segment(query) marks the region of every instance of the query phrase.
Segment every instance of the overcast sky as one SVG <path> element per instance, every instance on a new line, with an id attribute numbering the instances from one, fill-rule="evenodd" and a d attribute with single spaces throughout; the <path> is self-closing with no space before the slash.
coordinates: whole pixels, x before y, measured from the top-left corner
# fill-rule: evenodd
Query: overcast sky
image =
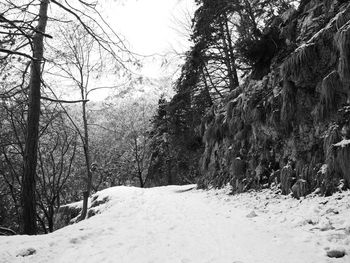
<path id="1" fill-rule="evenodd" d="M 143 89 L 151 86 L 155 83 L 166 90 L 171 90 L 171 81 L 176 79 L 179 66 L 183 63 L 178 56 L 168 54 L 174 51 L 183 52 L 189 50 L 191 44 L 188 40 L 189 35 L 183 32 L 183 26 L 179 25 L 176 21 L 180 21 L 186 24 L 190 24 L 188 13 L 192 15 L 195 9 L 195 5 L 194 0 L 107 0 L 102 2 L 99 9 L 104 19 L 113 29 L 118 35 L 125 39 L 125 43 L 129 50 L 133 52 L 147 57 L 138 56 L 143 59 L 143 68 L 136 73 L 152 79 L 152 81 L 141 85 Z M 102 100 L 113 90 L 105 89 L 101 89 L 93 92 L 92 100 Z M 113 78 L 105 77 L 97 82 L 91 81 L 91 85 L 104 86 L 111 86 L 115 85 Z M 167 54 L 167 62 L 172 62 L 164 65 L 164 54 Z M 157 54 L 153 56 L 150 55 Z"/>
<path id="2" fill-rule="evenodd" d="M 147 55 L 155 53 L 165 53 L 173 46 L 178 47 L 180 42 L 185 45 L 185 39 L 174 30 L 175 24 L 174 19 L 182 19 L 183 12 L 194 10 L 194 0 L 124 0 L 123 4 L 113 2 L 109 2 L 106 12 L 108 17 L 107 19 L 111 22 L 116 31 L 125 36 L 131 47 L 135 52 Z"/>
<path id="3" fill-rule="evenodd" d="M 186 39 L 189 37 L 177 32 L 182 30 L 181 26 L 177 25 L 176 20 L 186 21 L 185 13 L 193 13 L 195 7 L 194 0 L 126 0 L 122 3 L 120 3 L 121 0 L 110 1 L 103 7 L 107 17 L 106 18 L 117 33 L 125 37 L 127 44 L 131 51 L 143 55 L 147 55 L 158 54 L 163 55 L 173 51 L 173 49 L 179 52 L 183 52 L 189 49 L 191 43 Z M 174 74 L 170 71 L 175 69 L 176 65 L 172 65 L 166 70 L 160 67 L 162 63 L 159 55 L 146 60 L 142 73 L 150 77 L 157 78 L 165 74 Z M 174 61 L 175 64 L 179 62 Z"/>

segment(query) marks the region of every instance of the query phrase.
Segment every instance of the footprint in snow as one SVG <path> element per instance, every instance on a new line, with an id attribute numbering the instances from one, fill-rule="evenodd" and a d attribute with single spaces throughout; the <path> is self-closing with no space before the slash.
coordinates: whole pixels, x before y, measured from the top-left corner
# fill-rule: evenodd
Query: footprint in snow
<path id="1" fill-rule="evenodd" d="M 81 242 L 80 241 L 78 238 L 72 238 L 72 240 L 71 238 L 69 242 L 73 244 L 77 244 Z"/>

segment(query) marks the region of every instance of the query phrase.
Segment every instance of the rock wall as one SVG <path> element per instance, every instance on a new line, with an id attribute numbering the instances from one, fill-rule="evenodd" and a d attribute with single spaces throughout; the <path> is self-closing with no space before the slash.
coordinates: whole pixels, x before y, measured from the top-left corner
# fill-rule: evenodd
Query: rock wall
<path id="1" fill-rule="evenodd" d="M 268 187 L 272 185 L 279 185 L 283 194 L 292 192 L 297 198 L 317 190 L 329 195 L 341 187 L 350 187 L 350 144 L 346 141 L 350 136 L 349 122 L 350 60 L 350 4 L 346 1 L 327 0 L 329 1 L 312 0 L 302 2 L 298 10 L 291 10 L 280 18 L 280 37 L 285 40 L 285 44 L 273 59 L 270 68 L 270 72 L 260 80 L 247 79 L 244 84 L 232 92 L 221 106 L 211 109 L 204 118 L 202 128 L 205 145 L 205 152 L 201 159 L 202 176 L 198 184 L 203 187 L 213 186 L 220 187 L 228 183 L 232 185 L 235 192 L 245 191 L 251 188 Z"/>

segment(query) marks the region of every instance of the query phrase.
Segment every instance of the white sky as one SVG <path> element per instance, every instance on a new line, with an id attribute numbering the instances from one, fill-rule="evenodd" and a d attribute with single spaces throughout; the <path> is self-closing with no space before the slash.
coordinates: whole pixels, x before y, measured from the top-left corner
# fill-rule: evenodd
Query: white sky
<path id="1" fill-rule="evenodd" d="M 105 6 L 106 19 L 117 33 L 125 37 L 127 44 L 131 51 L 143 55 L 148 55 L 159 54 L 164 55 L 174 50 L 183 52 L 189 49 L 190 43 L 185 36 L 178 33 L 173 27 L 177 28 L 175 20 L 185 21 L 184 13 L 187 12 L 193 13 L 195 6 L 194 0 L 124 0 L 124 3 L 120 3 L 120 0 L 111 1 Z M 158 78 L 164 73 L 164 69 L 160 68 L 161 61 L 155 58 L 147 60 L 149 61 L 145 66 L 142 73 L 150 77 Z"/>
<path id="2" fill-rule="evenodd" d="M 191 43 L 188 41 L 189 35 L 179 33 L 182 29 L 181 25 L 179 26 L 176 21 L 181 21 L 181 23 L 190 24 L 188 14 L 192 15 L 196 7 L 193 0 L 106 0 L 100 2 L 101 6 L 98 8 L 104 19 L 122 39 L 131 52 L 145 56 L 142 62 L 143 68 L 136 73 L 152 79 L 154 81 L 152 85 L 143 83 L 140 88 L 147 90 L 154 88 L 158 88 L 162 89 L 161 93 L 171 94 L 171 80 L 175 80 L 177 75 L 176 73 L 182 62 L 179 56 L 174 56 L 174 50 L 182 53 L 189 50 Z M 116 86 L 114 77 L 104 76 L 102 79 L 90 81 L 90 86 Z M 93 92 L 93 96 L 89 96 L 91 100 L 102 100 L 115 91 L 108 89 L 101 89 Z M 62 92 L 62 96 L 67 96 L 71 91 L 65 88 Z M 161 55 L 166 55 L 167 63 L 163 63 L 165 58 Z"/>
<path id="3" fill-rule="evenodd" d="M 179 41 L 186 44 L 183 38 L 173 29 L 174 25 L 174 17 L 180 19 L 184 10 L 193 10 L 195 5 L 193 0 L 125 0 L 125 3 L 110 2 L 106 11 L 107 16 L 107 20 L 111 22 L 115 30 L 125 36 L 129 43 L 132 50 L 143 55 L 149 55 L 155 53 L 163 53 L 168 51 L 171 46 L 178 45 Z"/>

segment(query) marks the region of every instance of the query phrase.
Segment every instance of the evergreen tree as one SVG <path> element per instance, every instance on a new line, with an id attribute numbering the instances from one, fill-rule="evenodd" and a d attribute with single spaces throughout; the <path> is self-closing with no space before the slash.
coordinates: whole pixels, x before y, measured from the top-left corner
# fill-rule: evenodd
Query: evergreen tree
<path id="1" fill-rule="evenodd" d="M 180 75 L 174 86 L 176 94 L 168 103 L 164 98 L 160 99 L 158 112 L 153 121 L 154 125 L 152 133 L 153 148 L 152 169 L 148 172 L 158 175 L 158 183 L 184 183 L 193 180 L 199 173 L 198 163 L 203 149 L 202 141 L 200 135 L 200 128 L 202 120 L 208 110 L 221 102 L 228 94 L 239 86 L 239 72 L 244 74 L 252 72 L 252 78 L 260 78 L 268 72 L 273 56 L 283 42 L 279 37 L 277 15 L 290 7 L 290 0 L 255 0 L 251 1 L 243 0 L 219 0 L 215 1 L 209 0 L 196 0 L 198 7 L 194 15 L 192 28 L 193 32 L 191 38 L 194 44 L 187 53 Z M 167 182 L 164 178 L 168 178 Z"/>

